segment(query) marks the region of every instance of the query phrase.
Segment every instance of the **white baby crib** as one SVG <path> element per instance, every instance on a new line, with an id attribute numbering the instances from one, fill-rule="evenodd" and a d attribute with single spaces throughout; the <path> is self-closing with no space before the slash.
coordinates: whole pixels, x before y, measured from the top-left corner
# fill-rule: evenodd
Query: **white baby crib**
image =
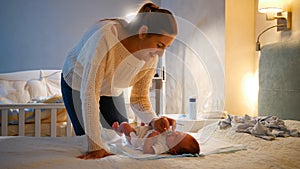
<path id="1" fill-rule="evenodd" d="M 65 132 L 60 132 L 59 136 L 72 136 L 72 126 L 69 118 L 67 115 L 67 121 L 60 124 L 57 123 L 57 109 L 61 109 L 65 108 L 63 103 L 28 103 L 24 104 L 20 103 L 16 103 L 14 104 L 0 104 L 0 109 L 2 113 L 1 126 L 1 136 L 16 135 L 16 132 L 10 132 L 15 134 L 9 134 L 9 131 L 15 131 L 17 130 L 13 129 L 17 127 L 18 131 L 17 135 L 20 136 L 25 136 L 26 125 L 25 120 L 25 110 L 28 109 L 34 109 L 35 116 L 34 119 L 34 135 L 30 135 L 32 136 L 39 137 L 41 136 L 42 127 L 45 128 L 47 127 L 41 125 L 50 125 L 50 136 L 52 137 L 56 137 L 57 135 L 57 127 L 64 128 Z M 8 120 L 8 113 L 10 109 L 18 110 L 19 113 L 18 118 L 18 125 L 9 125 Z M 49 109 L 51 113 L 50 117 L 50 123 L 42 123 L 41 118 L 42 109 Z M 33 123 L 28 124 L 29 125 Z M 31 127 L 26 127 L 29 128 Z"/>
<path id="2" fill-rule="evenodd" d="M 61 70 L 31 70 L 29 71 L 24 71 L 0 74 L 0 113 L 1 123 L 0 136 L 33 136 L 37 137 L 48 136 L 52 137 L 63 136 L 70 136 L 74 135 L 71 123 L 66 111 L 62 99 L 60 87 L 60 78 Z"/>

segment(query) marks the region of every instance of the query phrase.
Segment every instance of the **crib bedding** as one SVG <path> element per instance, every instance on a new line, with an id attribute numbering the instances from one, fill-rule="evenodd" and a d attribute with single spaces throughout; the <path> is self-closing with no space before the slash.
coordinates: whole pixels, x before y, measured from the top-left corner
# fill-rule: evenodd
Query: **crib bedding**
<path id="1" fill-rule="evenodd" d="M 63 103 L 62 96 L 57 94 L 47 97 L 39 97 L 38 99 L 34 99 L 27 103 Z M 8 124 L 10 125 L 14 125 L 18 124 L 19 120 L 19 109 L 9 109 L 8 112 Z M 26 108 L 25 110 L 24 108 L 25 116 L 25 123 L 34 123 L 35 117 L 35 110 L 32 108 Z M 50 123 L 51 117 L 51 110 L 49 109 L 41 109 L 41 123 Z M 57 109 L 57 122 L 66 122 L 67 116 L 66 109 L 64 108 L 60 108 L 62 109 Z M 1 109 L 0 111 L 0 126 L 1 124 L 1 120 L 2 116 Z M 8 104 L 12 104 L 14 103 L 0 102 L 3 103 Z"/>
<path id="2" fill-rule="evenodd" d="M 56 137 L 61 137 L 66 136 L 67 132 L 67 126 L 66 122 L 57 122 L 56 125 Z M 51 127 L 50 123 L 41 123 L 40 136 L 43 137 L 47 137 L 51 136 Z M 27 123 L 29 124 L 25 124 L 24 135 L 27 136 L 35 136 L 35 124 L 33 123 Z M 7 135 L 10 136 L 18 136 L 19 134 L 19 126 L 17 125 L 9 125 L 7 128 Z M 0 132 L 1 130 L 1 125 L 0 127 Z M 73 134 L 74 136 L 74 133 Z"/>
<path id="3" fill-rule="evenodd" d="M 249 134 L 236 132 L 233 128 L 221 129 L 216 127 L 214 131 L 206 141 L 202 143 L 202 153 L 208 147 L 222 147 L 224 143 L 231 145 L 242 145 L 246 148 L 238 151 L 226 151 L 223 154 L 222 151 L 214 151 L 207 155 L 198 157 L 163 158 L 152 160 L 140 160 L 129 157 L 125 155 L 115 155 L 95 160 L 81 160 L 74 157 L 82 153 L 86 150 L 86 144 L 84 136 L 68 137 L 15 137 L 0 137 L 0 168 L 74 168 L 103 168 L 107 169 L 112 168 L 129 168 L 133 169 L 138 168 L 194 168 L 231 168 L 257 168 L 261 169 L 266 168 L 299 168 L 300 164 L 300 142 L 299 137 L 279 137 L 271 141 L 267 141 Z M 284 120 L 285 124 L 289 128 L 300 130 L 300 121 L 288 120 Z"/>
<path id="4" fill-rule="evenodd" d="M 10 136 L 17 136 L 19 133 L 18 125 L 19 123 L 19 114 L 20 110 L 18 105 L 17 104 L 6 102 L 0 102 L 10 106 L 10 104 L 14 105 L 13 108 L 7 110 L 7 125 L 8 123 L 7 130 L 7 135 Z M 35 136 L 35 111 L 37 111 L 33 108 L 24 108 L 24 119 L 25 127 L 24 132 L 25 136 Z M 40 108 L 40 119 L 41 127 L 40 136 L 50 136 L 51 134 L 51 109 Z M 56 136 L 65 136 L 66 132 L 67 113 L 65 108 L 59 108 L 57 109 L 56 110 Z M 33 99 L 29 102 L 28 103 L 33 105 L 37 103 L 46 103 L 44 104 L 51 103 L 63 103 L 62 98 L 62 96 L 58 94 L 47 97 L 40 97 L 36 99 Z M 0 110 L 0 130 L 1 128 L 2 114 L 2 110 Z M 21 108 L 22 106 L 23 105 L 27 105 L 27 103 L 25 104 L 21 104 Z"/>

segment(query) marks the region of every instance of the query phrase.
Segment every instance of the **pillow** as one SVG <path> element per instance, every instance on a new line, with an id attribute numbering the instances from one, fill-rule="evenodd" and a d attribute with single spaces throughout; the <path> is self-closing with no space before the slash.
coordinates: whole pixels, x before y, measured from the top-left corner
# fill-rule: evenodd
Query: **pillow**
<path id="1" fill-rule="evenodd" d="M 47 93 L 46 84 L 44 79 L 40 79 L 42 80 L 28 80 L 26 85 L 25 87 L 25 91 L 26 89 L 29 93 L 31 99 L 36 99 L 40 97 L 47 97 Z"/>

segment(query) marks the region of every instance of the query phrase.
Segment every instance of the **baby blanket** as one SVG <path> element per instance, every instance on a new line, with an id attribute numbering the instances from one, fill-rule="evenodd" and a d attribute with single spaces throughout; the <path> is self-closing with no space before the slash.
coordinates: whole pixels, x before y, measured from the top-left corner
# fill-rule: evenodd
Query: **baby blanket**
<path id="1" fill-rule="evenodd" d="M 177 155 L 163 154 L 159 155 L 145 154 L 140 150 L 134 149 L 128 146 L 125 142 L 126 139 L 125 136 L 119 136 L 112 130 L 106 129 L 102 129 L 106 132 L 101 136 L 107 141 L 105 141 L 108 147 L 112 153 L 124 155 L 135 159 L 142 160 L 150 160 L 166 158 L 170 158 L 191 157 L 198 157 L 221 153 L 226 153 L 238 151 L 247 149 L 246 147 L 240 144 L 234 144 L 230 143 L 217 139 L 209 138 L 214 132 L 218 125 L 218 123 L 213 123 L 208 125 L 201 129 L 196 133 L 188 133 L 196 138 L 200 145 L 200 154 L 185 154 Z"/>

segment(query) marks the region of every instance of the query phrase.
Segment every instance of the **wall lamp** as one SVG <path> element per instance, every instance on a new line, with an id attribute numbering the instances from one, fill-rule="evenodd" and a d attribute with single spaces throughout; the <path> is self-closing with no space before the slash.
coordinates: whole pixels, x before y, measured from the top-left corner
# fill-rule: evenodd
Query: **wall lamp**
<path id="1" fill-rule="evenodd" d="M 277 25 L 283 25 L 277 27 L 277 31 L 281 31 L 290 30 L 291 28 L 291 12 L 284 11 L 285 7 L 285 5 L 284 0 L 259 0 L 258 3 L 258 11 L 261 13 L 265 13 L 266 15 L 266 20 L 273 20 L 277 19 Z"/>
<path id="2" fill-rule="evenodd" d="M 266 15 L 266 20 L 268 21 L 277 19 L 277 24 L 267 28 L 258 35 L 256 43 L 256 51 L 258 51 L 261 49 L 259 39 L 262 34 L 269 30 L 273 28 L 277 28 L 277 31 L 286 31 L 291 29 L 291 19 L 292 15 L 291 12 L 284 11 L 284 0 L 259 0 L 258 3 L 258 11 L 261 13 L 265 13 Z"/>

